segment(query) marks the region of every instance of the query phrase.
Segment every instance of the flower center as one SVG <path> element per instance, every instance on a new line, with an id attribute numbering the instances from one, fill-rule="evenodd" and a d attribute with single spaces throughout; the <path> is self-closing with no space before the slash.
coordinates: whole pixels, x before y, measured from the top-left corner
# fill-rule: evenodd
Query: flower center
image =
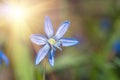
<path id="1" fill-rule="evenodd" d="M 56 43 L 55 39 L 51 38 L 47 41 L 52 45 L 56 44 Z"/>

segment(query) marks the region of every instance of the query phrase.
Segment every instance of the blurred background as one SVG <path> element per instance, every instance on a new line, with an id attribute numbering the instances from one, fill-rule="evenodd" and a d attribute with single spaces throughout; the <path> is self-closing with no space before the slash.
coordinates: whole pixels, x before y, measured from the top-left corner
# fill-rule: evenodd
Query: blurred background
<path id="1" fill-rule="evenodd" d="M 51 18 L 55 31 L 63 21 L 68 20 L 71 22 L 70 27 L 65 36 L 66 37 L 73 37 L 79 40 L 81 42 L 77 45 L 72 47 L 68 47 L 64 48 L 62 52 L 58 50 L 55 56 L 55 66 L 51 68 L 47 62 L 46 71 L 46 80 L 120 80 L 120 0 L 0 0 L 0 50 L 3 51 L 8 58 L 10 63 L 6 66 L 4 60 L 0 66 L 0 80 L 42 80 L 43 70 L 43 62 L 36 66 L 35 61 L 36 55 L 38 51 L 42 46 L 34 45 L 36 44 L 31 43 L 30 38 L 30 34 L 44 34 L 45 36 L 44 29 L 44 20 L 45 16 L 49 16 Z"/>

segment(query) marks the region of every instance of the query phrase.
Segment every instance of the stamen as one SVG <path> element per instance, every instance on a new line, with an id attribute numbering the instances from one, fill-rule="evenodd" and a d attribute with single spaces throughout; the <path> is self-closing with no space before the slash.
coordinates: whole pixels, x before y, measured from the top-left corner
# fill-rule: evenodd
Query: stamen
<path id="1" fill-rule="evenodd" d="M 47 41 L 52 45 L 53 45 L 57 43 L 55 40 L 56 39 L 51 38 Z"/>

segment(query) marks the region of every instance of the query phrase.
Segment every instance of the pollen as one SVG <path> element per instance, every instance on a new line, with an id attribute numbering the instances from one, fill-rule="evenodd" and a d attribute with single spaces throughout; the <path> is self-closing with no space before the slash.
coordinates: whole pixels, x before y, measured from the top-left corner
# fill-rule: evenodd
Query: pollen
<path id="1" fill-rule="evenodd" d="M 56 44 L 56 43 L 55 39 L 51 38 L 47 41 L 52 45 Z"/>

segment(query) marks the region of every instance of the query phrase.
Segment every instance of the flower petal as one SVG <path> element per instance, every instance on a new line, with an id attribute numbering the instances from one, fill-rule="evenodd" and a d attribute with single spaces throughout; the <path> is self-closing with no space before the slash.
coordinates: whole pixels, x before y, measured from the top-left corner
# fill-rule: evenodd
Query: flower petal
<path id="1" fill-rule="evenodd" d="M 46 44 L 47 38 L 45 36 L 38 34 L 32 34 L 30 37 L 31 41 L 36 44 L 38 45 L 42 45 Z"/>
<path id="2" fill-rule="evenodd" d="M 55 39 L 59 39 L 64 35 L 68 28 L 70 24 L 70 22 L 68 21 L 63 22 L 62 24 L 58 29 L 55 36 Z"/>
<path id="3" fill-rule="evenodd" d="M 60 40 L 62 44 L 62 46 L 73 46 L 79 43 L 79 41 L 73 38 L 64 38 L 60 39 Z"/>
<path id="4" fill-rule="evenodd" d="M 9 61 L 6 55 L 1 51 L 0 52 L 0 58 L 4 61 L 6 65 L 9 65 Z"/>
<path id="5" fill-rule="evenodd" d="M 50 19 L 47 15 L 45 18 L 45 33 L 47 34 L 48 38 L 52 37 L 54 32 L 51 20 Z"/>
<path id="6" fill-rule="evenodd" d="M 53 66 L 54 66 L 54 59 L 55 51 L 56 50 L 52 49 L 49 54 L 48 57 L 49 59 L 48 60 L 50 65 Z"/>
<path id="7" fill-rule="evenodd" d="M 50 49 L 50 47 L 47 43 L 42 49 L 40 49 L 36 58 L 36 64 L 39 64 L 45 57 L 48 53 Z"/>

